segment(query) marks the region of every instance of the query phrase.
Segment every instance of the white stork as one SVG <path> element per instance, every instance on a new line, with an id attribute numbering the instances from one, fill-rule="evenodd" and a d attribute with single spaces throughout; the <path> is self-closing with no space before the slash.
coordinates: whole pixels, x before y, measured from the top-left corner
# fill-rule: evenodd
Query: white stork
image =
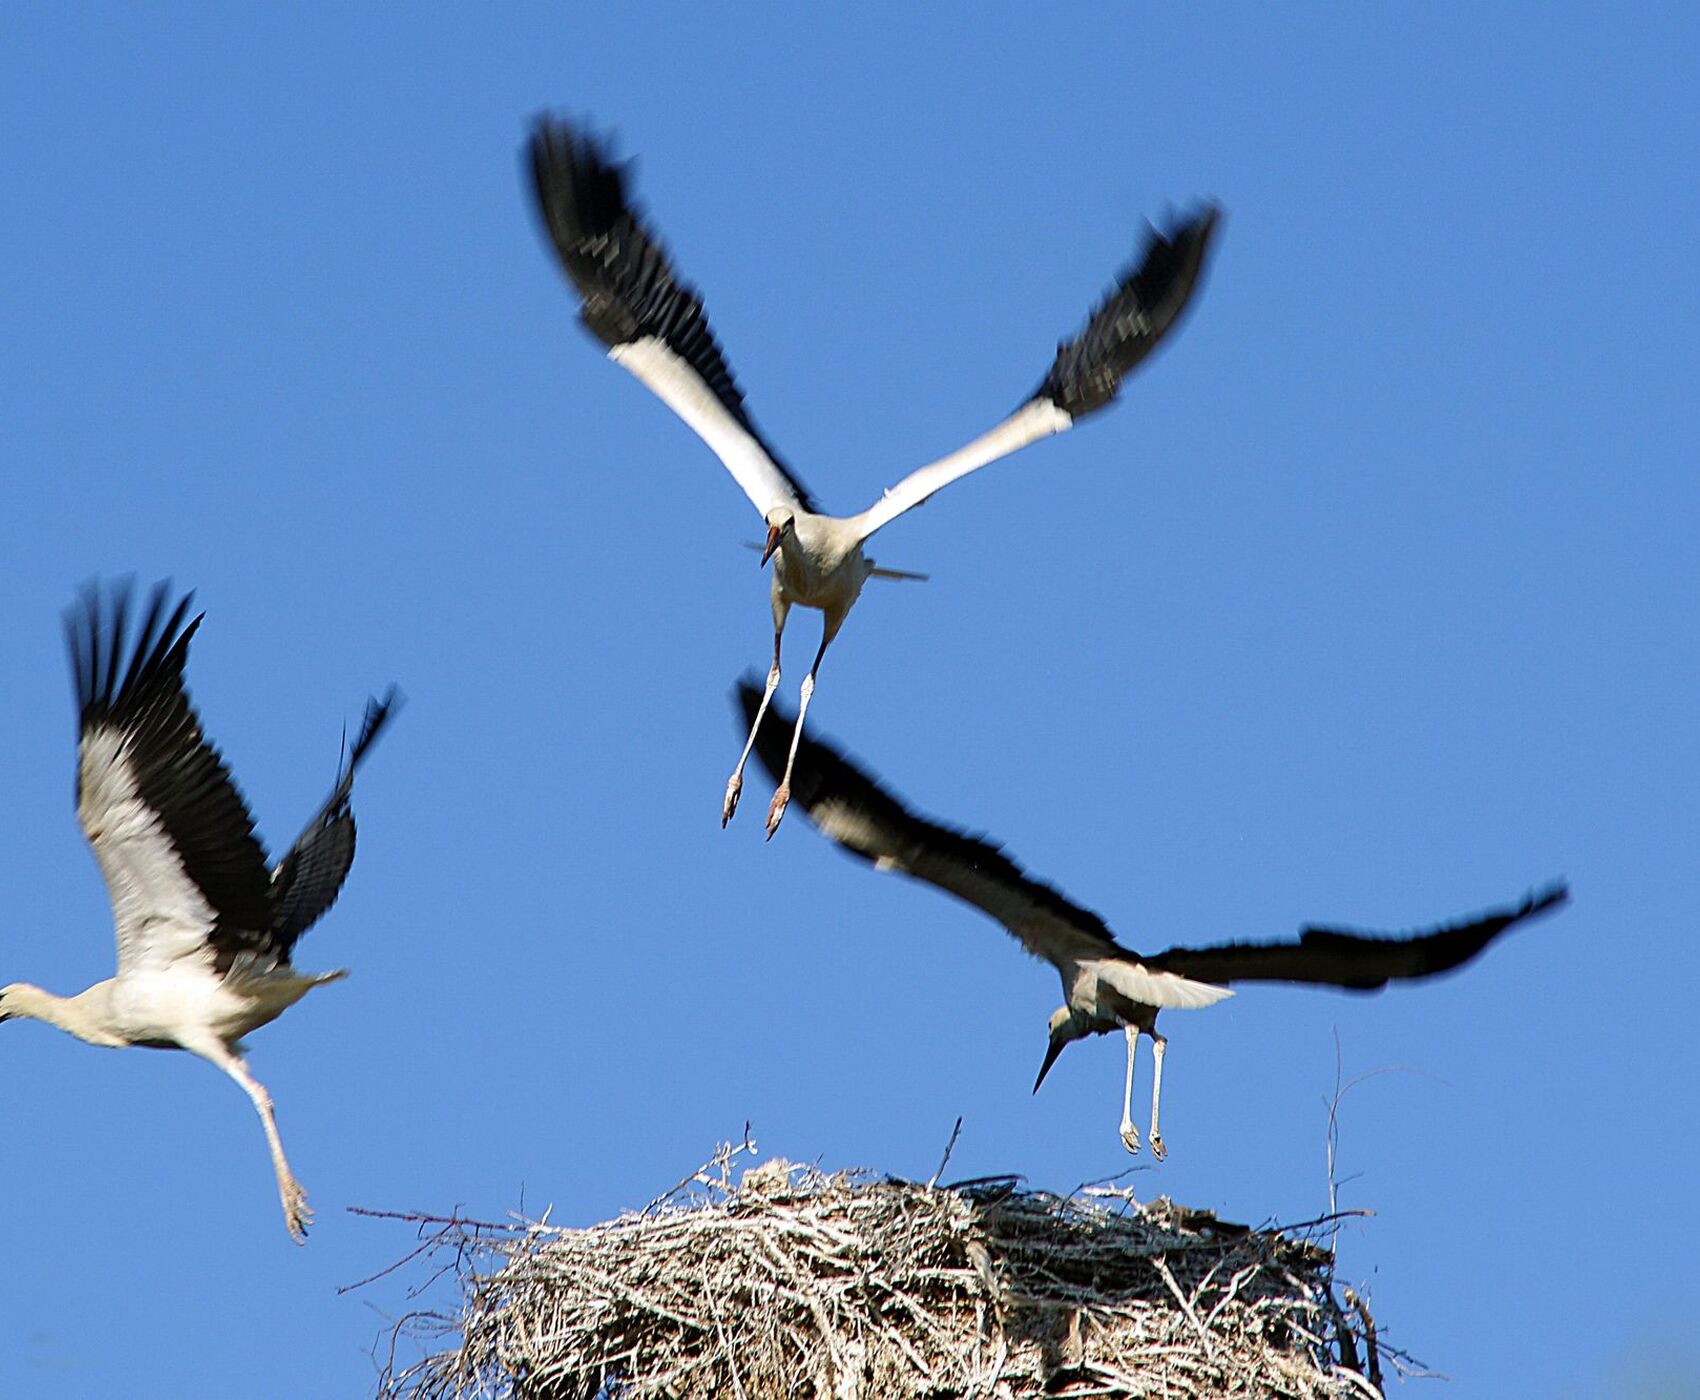
<path id="1" fill-rule="evenodd" d="M 530 142 L 530 168 L 542 219 L 564 269 L 582 297 L 581 321 L 608 351 L 689 425 L 721 459 L 768 526 L 762 564 L 774 558 L 771 593 L 775 649 L 765 688 L 769 699 L 780 679 L 780 641 L 792 605 L 818 608 L 824 613 L 822 641 L 800 690 L 797 735 L 809 704 L 820 664 L 869 577 L 922 578 L 876 567 L 863 548 L 874 533 L 951 482 L 1041 438 L 1065 431 L 1115 398 L 1121 382 L 1174 327 L 1195 290 L 1220 213 L 1208 203 L 1166 234 L 1150 229 L 1141 257 L 1126 269 L 1075 340 L 1062 344 L 1043 382 L 1011 416 L 966 446 L 910 474 L 859 515 L 837 517 L 821 513 L 811 495 L 757 430 L 711 330 L 697 292 L 677 278 L 659 242 L 648 232 L 625 191 L 624 167 L 610 162 L 603 144 L 591 133 L 546 117 L 538 120 Z M 747 741 L 723 797 L 723 826 L 736 810 L 751 740 Z M 789 799 L 789 776 L 782 778 L 768 813 L 767 834 L 773 836 Z"/>
<path id="2" fill-rule="evenodd" d="M 287 1230 L 301 1244 L 312 1213 L 284 1155 L 269 1095 L 242 1061 L 241 1037 L 273 1020 L 315 987 L 347 975 L 345 970 L 304 974 L 290 965 L 291 948 L 336 900 L 353 860 L 356 832 L 350 801 L 354 773 L 401 701 L 395 688 L 368 703 L 361 731 L 329 797 L 282 860 L 269 867 L 246 806 L 217 750 L 206 740 L 183 685 L 188 646 L 204 615 L 184 623 L 193 595 L 185 595 L 167 615 L 167 584 L 153 590 L 126 669 L 122 669 L 129 586 L 114 586 L 109 609 L 92 583 L 65 616 L 80 719 L 77 814 L 105 879 L 115 918 L 117 974 L 67 998 L 21 982 L 0 989 L 0 1020 L 35 1017 L 95 1045 L 184 1049 L 207 1059 L 241 1085 L 260 1116 L 268 1143 Z"/>
<path id="3" fill-rule="evenodd" d="M 1317 926 L 1304 927 L 1297 941 L 1173 948 L 1147 957 L 1121 946 L 1101 917 L 1027 874 L 994 843 L 920 818 L 842 754 L 823 742 L 805 737 L 795 749 L 791 774 L 796 796 L 817 828 L 854 856 L 936 886 L 983 911 L 1006 928 L 1032 954 L 1053 963 L 1061 977 L 1066 1003 L 1050 1016 L 1048 1049 L 1034 1086 L 1035 1093 L 1065 1046 L 1088 1035 L 1123 1029 L 1128 1049 L 1120 1134 L 1128 1152 L 1139 1152 L 1139 1137 L 1130 1114 L 1137 1037 L 1143 1032 L 1154 1042 L 1154 1071 L 1149 1142 L 1157 1159 L 1167 1155 L 1158 1125 L 1165 1039 L 1155 1028 L 1161 1009 L 1199 1009 L 1231 996 L 1230 983 L 1268 981 L 1333 986 L 1353 991 L 1374 991 L 1394 980 L 1421 980 L 1463 965 L 1514 925 L 1565 903 L 1568 891 L 1561 881 L 1526 896 L 1520 904 L 1429 929 L 1388 934 Z M 742 712 L 757 727 L 755 754 L 775 779 L 786 764 L 786 736 L 774 725 L 753 720 L 761 705 L 754 685 L 745 680 L 737 693 Z"/>

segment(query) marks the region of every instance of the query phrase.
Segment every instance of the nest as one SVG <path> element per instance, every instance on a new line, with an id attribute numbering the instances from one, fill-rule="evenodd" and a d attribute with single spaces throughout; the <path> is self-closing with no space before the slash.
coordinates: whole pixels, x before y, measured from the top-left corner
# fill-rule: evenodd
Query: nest
<path id="1" fill-rule="evenodd" d="M 444 1251 L 462 1294 L 458 1314 L 414 1312 L 397 1324 L 379 1392 L 390 1397 L 511 1396 L 521 1400 L 622 1400 L 661 1396 L 741 1400 L 786 1396 L 858 1400 L 880 1397 L 1059 1397 L 1186 1396 L 1375 1397 L 1381 1394 L 1373 1326 L 1359 1305 L 1351 1318 L 1333 1297 L 1331 1252 L 1303 1238 L 1228 1224 L 1163 1200 L 1140 1207 L 1122 1190 L 1059 1196 L 1020 1188 L 1013 1177 L 940 1186 L 770 1162 L 732 1182 L 732 1160 L 752 1147 L 746 1139 L 640 1212 L 580 1230 L 527 1221 L 498 1225 L 412 1216 L 424 1239 L 416 1255 Z M 394 1356 L 407 1338 L 426 1347 L 425 1358 L 403 1369 Z"/>

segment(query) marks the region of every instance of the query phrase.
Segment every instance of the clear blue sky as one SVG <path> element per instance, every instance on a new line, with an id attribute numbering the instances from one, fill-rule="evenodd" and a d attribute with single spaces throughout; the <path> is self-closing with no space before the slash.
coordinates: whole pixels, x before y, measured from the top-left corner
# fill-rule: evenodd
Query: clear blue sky
<path id="1" fill-rule="evenodd" d="M 1376 1212 L 1342 1237 L 1342 1277 L 1366 1286 L 1387 1337 L 1454 1377 L 1450 1397 L 1646 1395 L 1700 1374 L 1691 1337 L 1695 1101 L 1696 599 L 1697 121 L 1691 7 L 1184 6 L 925 9 L 870 3 L 829 18 L 789 6 L 415 8 L 8 5 L 1 16 L 1 481 L 0 975 L 70 992 L 110 972 L 109 912 L 71 807 L 73 723 L 58 615 L 83 578 L 129 570 L 195 587 L 208 615 L 190 663 L 193 694 L 274 844 L 322 798 L 365 694 L 395 679 L 412 701 L 362 777 L 360 858 L 339 908 L 298 950 L 303 966 L 354 970 L 252 1040 L 320 1224 L 305 1251 L 284 1237 L 255 1115 L 231 1083 L 188 1056 L 97 1052 L 38 1025 L 0 1029 L 0 1393 L 47 1397 L 362 1394 L 400 1281 L 337 1297 L 411 1244 L 345 1205 L 596 1221 L 649 1199 L 750 1121 L 766 1153 L 925 1177 L 961 1114 L 953 1173 L 1013 1173 L 1062 1191 L 1130 1165 L 1115 1136 L 1121 1044 L 1076 1046 L 1030 1097 L 1057 980 L 974 912 L 839 857 L 795 813 L 766 846 L 760 784 L 726 833 L 717 806 L 737 744 L 726 691 L 768 647 L 766 582 L 742 546 L 760 524 L 712 456 L 579 330 L 518 178 L 527 119 L 548 106 L 616 127 L 654 221 L 706 303 L 758 420 L 829 507 L 847 511 L 1013 407 L 1137 243 L 1144 217 L 1207 194 L 1229 212 L 1197 311 L 1109 414 L 975 477 L 880 537 L 881 561 L 933 574 L 926 586 L 872 585 L 822 671 L 818 724 L 928 812 L 993 834 L 1139 946 L 1290 934 L 1307 918 L 1396 927 L 1467 913 L 1563 874 L 1576 902 L 1450 981 L 1372 998 L 1254 988 L 1214 1011 L 1168 1015 L 1167 1160 L 1137 1185 L 1253 1222 L 1325 1211 L 1327 1101 L 1344 1062 L 1342 1204 Z M 789 696 L 817 637 L 805 612 L 790 636 Z"/>

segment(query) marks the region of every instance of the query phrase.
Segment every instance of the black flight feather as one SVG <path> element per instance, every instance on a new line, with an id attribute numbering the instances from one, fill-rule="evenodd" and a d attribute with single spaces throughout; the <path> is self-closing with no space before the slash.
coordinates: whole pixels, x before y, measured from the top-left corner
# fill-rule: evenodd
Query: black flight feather
<path id="1" fill-rule="evenodd" d="M 392 685 L 381 700 L 369 699 L 361 730 L 332 793 L 273 871 L 271 883 L 276 908 L 270 937 L 279 954 L 287 958 L 297 939 L 326 913 L 338 896 L 353 862 L 356 840 L 356 826 L 350 803 L 354 774 L 382 730 L 404 702 L 399 690 Z"/>
<path id="2" fill-rule="evenodd" d="M 1123 271 L 1116 286 L 1092 314 L 1084 330 L 1074 340 L 1060 345 L 1055 361 L 1033 397 L 1049 399 L 1076 420 L 1108 404 L 1115 397 L 1123 380 L 1163 339 L 1184 313 L 1197 286 L 1213 235 L 1222 218 L 1218 206 L 1208 205 L 1167 234 L 1150 227 L 1140 260 Z"/>
<path id="3" fill-rule="evenodd" d="M 154 588 L 138 631 L 128 669 L 119 680 L 130 585 L 127 581 L 113 586 L 109 614 L 99 589 L 91 583 L 65 617 L 73 659 L 81 733 L 85 741 L 97 730 L 114 731 L 134 775 L 139 798 L 155 812 L 189 879 L 199 888 L 218 919 L 211 941 L 222 950 L 238 951 L 271 923 L 272 905 L 264 852 L 254 833 L 252 818 L 217 750 L 206 740 L 185 689 L 183 676 L 189 644 L 200 624 L 200 615 L 183 624 L 194 595 L 188 593 L 166 615 L 167 583 Z"/>
<path id="4" fill-rule="evenodd" d="M 1487 912 L 1435 928 L 1389 934 L 1308 925 L 1296 943 L 1256 944 L 1234 943 L 1199 949 L 1175 948 L 1141 960 L 1147 966 L 1196 980 L 1220 984 L 1254 981 L 1274 981 L 1333 986 L 1356 991 L 1375 991 L 1393 980 L 1423 979 L 1457 968 L 1479 955 L 1494 940 L 1520 922 L 1562 906 L 1569 899 L 1566 885 L 1557 883 L 1528 895 L 1517 905 Z"/>
<path id="5" fill-rule="evenodd" d="M 883 862 L 924 881 L 937 884 L 998 918 L 974 897 L 987 884 L 1015 896 L 1004 913 L 1022 912 L 1045 925 L 1010 929 L 1042 957 L 1029 934 L 1055 949 L 1083 956 L 1136 956 L 1120 945 L 1100 915 L 1073 902 L 1054 887 L 1032 877 L 998 845 L 981 836 L 932 822 L 915 814 L 839 750 L 805 733 L 799 744 L 791 776 L 791 795 L 813 822 L 850 854 L 874 864 Z M 785 771 L 794 721 L 772 705 L 756 737 L 754 753 L 774 782 Z M 740 681 L 737 696 L 747 725 L 753 723 L 761 691 L 747 679 Z M 969 880 L 951 879 L 951 865 L 968 874 Z"/>
<path id="6" fill-rule="evenodd" d="M 1146 968 L 1217 985 L 1256 981 L 1278 981 L 1370 991 L 1394 980 L 1423 979 L 1462 966 L 1513 926 L 1565 904 L 1569 892 L 1561 881 L 1529 894 L 1520 903 L 1426 930 L 1387 934 L 1318 926 L 1304 928 L 1298 940 L 1262 944 L 1234 943 L 1202 948 L 1176 947 L 1148 957 L 1121 946 L 1099 915 L 1078 906 L 1053 887 L 1031 878 L 993 842 L 921 819 L 832 746 L 803 735 L 790 778 L 792 794 L 822 831 L 856 857 L 896 868 L 962 897 L 1003 922 L 1013 914 L 1026 926 L 1008 925 L 1035 953 L 1124 957 Z M 792 721 L 771 706 L 754 744 L 757 757 L 775 781 L 785 769 Z M 753 723 L 761 692 L 746 679 L 736 693 L 747 723 Z"/>
<path id="7" fill-rule="evenodd" d="M 532 185 L 542 219 L 562 265 L 583 298 L 581 321 L 609 349 L 653 335 L 688 364 L 726 411 L 757 442 L 787 480 L 805 511 L 819 510 L 812 497 L 757 428 L 710 327 L 698 292 L 677 278 L 661 245 L 647 230 L 625 191 L 626 164 L 612 163 L 600 138 L 563 120 L 542 116 L 536 121 L 528 148 Z"/>

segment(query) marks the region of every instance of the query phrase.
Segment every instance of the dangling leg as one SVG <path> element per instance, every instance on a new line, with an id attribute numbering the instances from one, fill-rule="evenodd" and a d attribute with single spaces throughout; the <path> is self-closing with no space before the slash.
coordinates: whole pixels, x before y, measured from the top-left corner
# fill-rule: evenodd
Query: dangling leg
<path id="1" fill-rule="evenodd" d="M 823 638 L 812 665 L 802 684 L 799 701 L 799 709 L 783 778 L 773 797 L 767 820 L 767 838 L 771 839 L 778 827 L 790 798 L 789 783 L 795 758 L 803 731 L 804 719 L 815 685 L 815 678 L 826 650 L 842 623 L 844 614 L 834 615 L 828 612 L 823 632 Z"/>
<path id="2" fill-rule="evenodd" d="M 722 822 L 723 830 L 735 813 L 741 793 L 744 768 L 774 692 L 780 679 L 780 656 L 782 631 L 789 604 L 783 604 L 776 598 L 774 602 L 775 632 L 773 661 L 768 674 L 761 702 L 736 768 L 728 781 L 723 802 Z"/>
<path id="3" fill-rule="evenodd" d="M 1166 1158 L 1166 1147 L 1160 1133 L 1159 1124 L 1160 1097 L 1164 1057 L 1166 1048 L 1166 1039 L 1153 1028 L 1151 1032 L 1154 1048 L 1154 1074 L 1151 1118 L 1149 1138 L 1152 1154 L 1158 1161 Z"/>
<path id="4" fill-rule="evenodd" d="M 299 1244 L 306 1243 L 306 1228 L 311 1223 L 312 1213 L 307 1204 L 305 1193 L 289 1168 L 277 1129 L 271 1099 L 266 1089 L 250 1075 L 243 1061 L 220 1043 L 214 1042 L 206 1046 L 189 1047 L 221 1068 L 243 1088 L 250 1098 L 261 1119 L 270 1151 L 286 1226 L 291 1237 Z"/>
<path id="5" fill-rule="evenodd" d="M 1134 1076 L 1134 1069 L 1139 1032 L 1137 1028 L 1130 1024 L 1123 1027 L 1127 1042 L 1127 1062 L 1123 1109 L 1120 1127 L 1120 1135 L 1126 1149 L 1134 1155 L 1140 1151 L 1139 1136 L 1131 1118 L 1131 1098 Z"/>

